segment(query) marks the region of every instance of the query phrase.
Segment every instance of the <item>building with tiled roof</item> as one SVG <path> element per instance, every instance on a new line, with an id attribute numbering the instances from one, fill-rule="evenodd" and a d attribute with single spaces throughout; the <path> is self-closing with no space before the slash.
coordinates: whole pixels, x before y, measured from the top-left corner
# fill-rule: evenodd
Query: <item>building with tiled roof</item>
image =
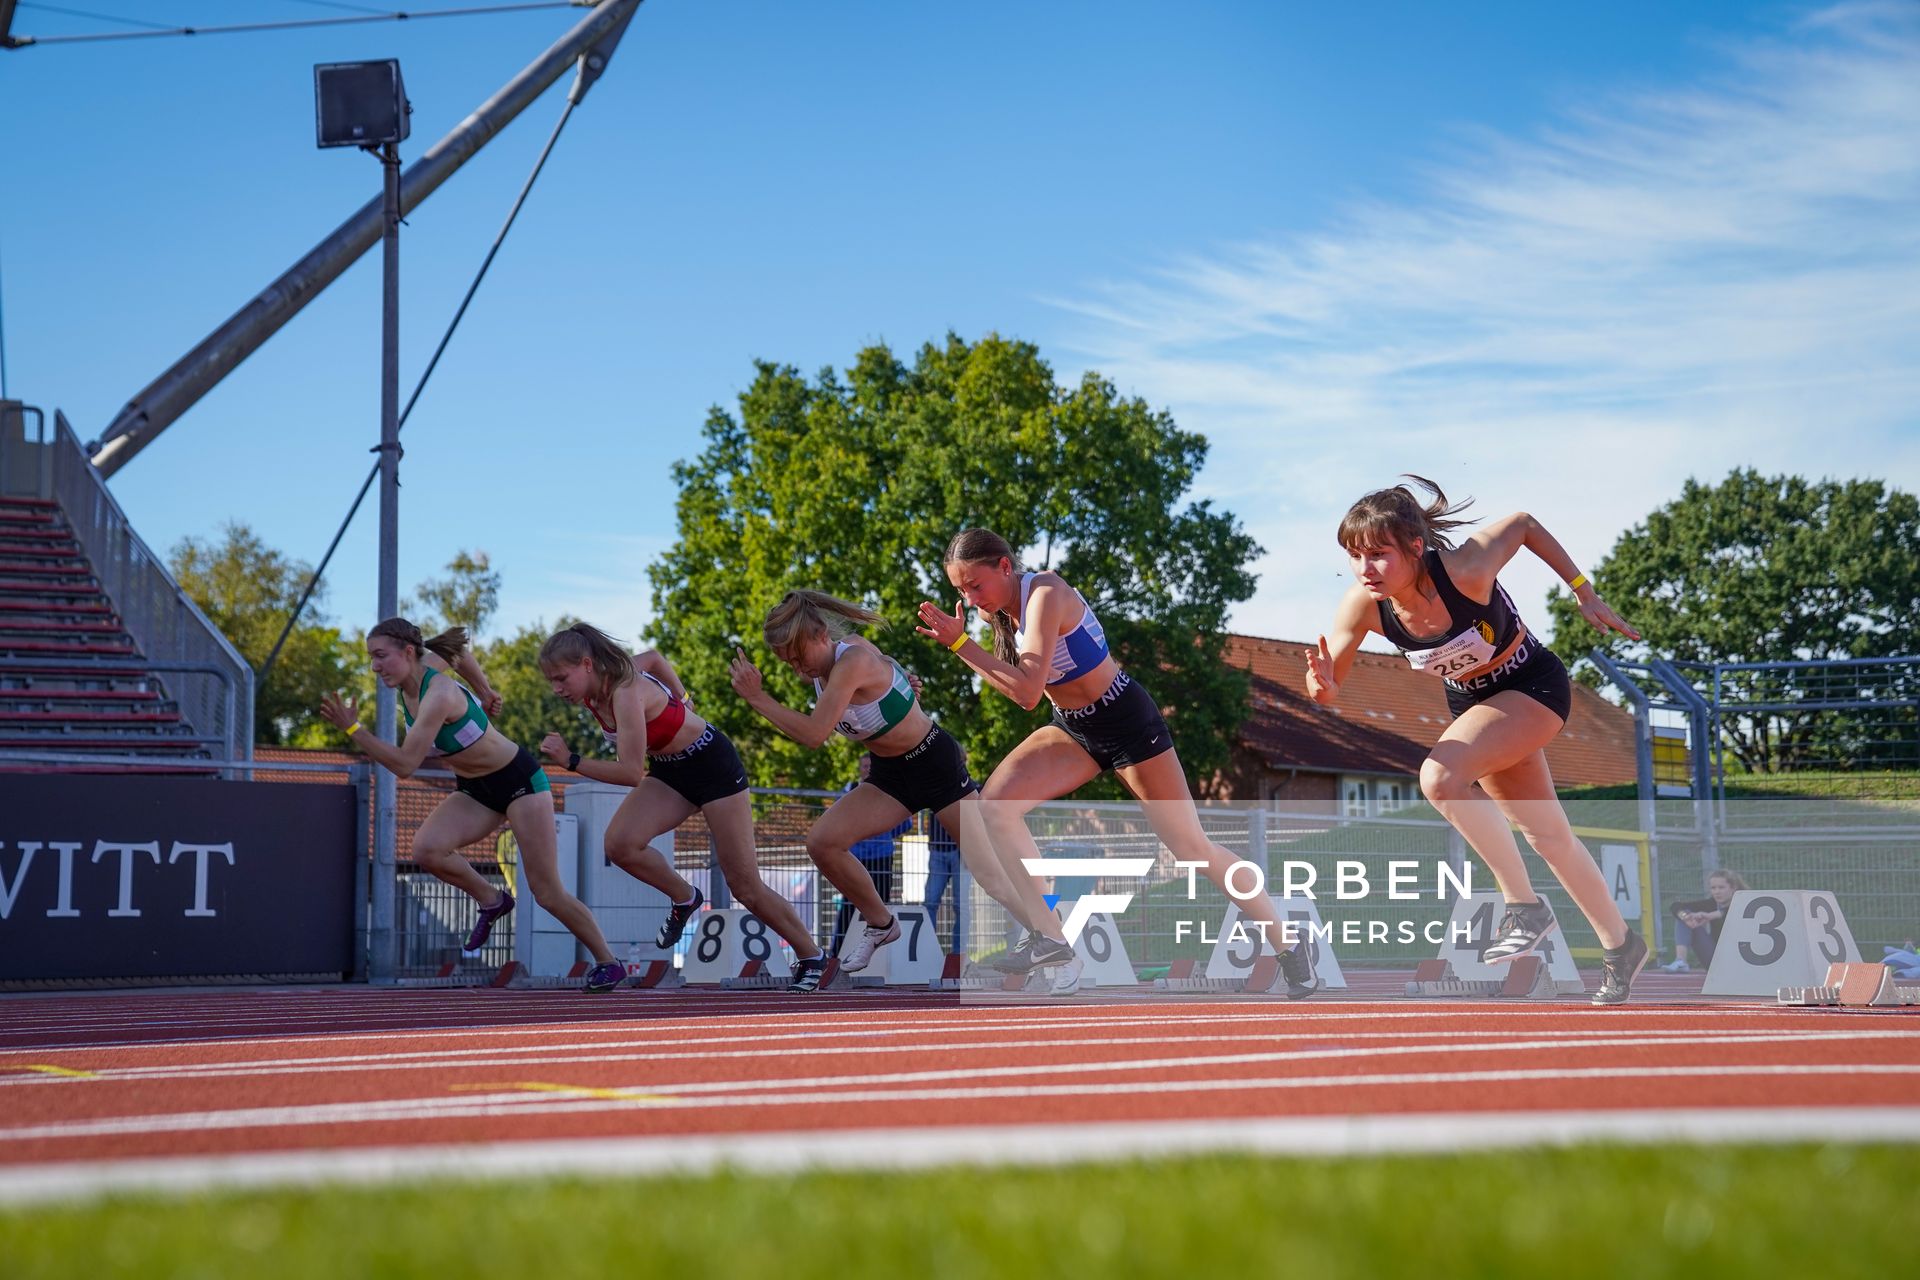
<path id="1" fill-rule="evenodd" d="M 1338 805 L 1343 812 L 1377 814 L 1421 802 L 1417 778 L 1421 762 L 1450 720 L 1441 681 L 1413 670 L 1399 655 L 1360 652 L 1335 707 L 1316 706 L 1305 693 L 1306 642 L 1230 635 L 1226 660 L 1250 672 L 1249 715 L 1240 728 L 1231 763 L 1204 788 L 1212 799 Z M 1561 787 L 1631 782 L 1635 776 L 1632 714 L 1576 682 L 1567 729 L 1546 749 L 1555 782 Z"/>

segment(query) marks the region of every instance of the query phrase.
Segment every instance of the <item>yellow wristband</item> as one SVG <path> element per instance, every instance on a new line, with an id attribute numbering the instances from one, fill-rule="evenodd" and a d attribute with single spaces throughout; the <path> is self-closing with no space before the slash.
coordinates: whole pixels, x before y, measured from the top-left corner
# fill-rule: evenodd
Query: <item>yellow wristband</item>
<path id="1" fill-rule="evenodd" d="M 953 652 L 957 654 L 968 641 L 971 637 L 963 630 L 959 637 L 947 647 Z"/>
<path id="2" fill-rule="evenodd" d="M 1583 573 L 1577 575 L 1568 585 L 1571 590 L 1576 592 L 1582 585 L 1587 585 L 1589 580 L 1585 574 Z"/>

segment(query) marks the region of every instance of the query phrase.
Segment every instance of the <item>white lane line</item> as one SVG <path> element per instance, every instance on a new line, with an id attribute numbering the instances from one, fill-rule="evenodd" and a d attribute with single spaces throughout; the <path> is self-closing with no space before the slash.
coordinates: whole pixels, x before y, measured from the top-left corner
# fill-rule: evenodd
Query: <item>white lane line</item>
<path id="1" fill-rule="evenodd" d="M 1395 1045 L 1152 1058 L 1127 1058 L 1101 1062 L 988 1065 L 947 1069 L 674 1083 L 593 1081 L 580 1087 L 607 1088 L 691 1100 L 703 1095 L 783 1094 L 782 1102 L 797 1097 L 855 1100 L 873 1097 L 875 1087 L 1054 1076 L 1079 1077 L 1148 1071 L 1183 1071 L 1289 1063 L 1346 1061 L 1434 1053 L 1429 1046 Z M 430 1113 L 489 1114 L 470 1110 L 474 1105 L 505 1105 L 525 1109 L 518 1095 L 452 1099 L 436 1096 L 101 1117 L 0 1128 L 0 1143 L 103 1133 L 175 1131 L 197 1127 L 250 1127 L 292 1124 L 371 1122 L 415 1109 Z M 1805 1035 L 1724 1035 L 1677 1041 L 1663 1038 L 1623 1037 L 1591 1042 L 1544 1041 L 1478 1045 L 1449 1045 L 1437 1051 L 1453 1054 L 1661 1047 L 1681 1047 L 1802 1043 Z M 1920 1064 L 1797 1064 L 1816 1074 L 1867 1072 L 1920 1073 Z M 1822 1035 L 1829 1040 L 1880 1040 L 1906 1033 L 1864 1031 Z M 1157 1091 L 1164 1081 L 1142 1081 L 1113 1087 Z M 1627 1068 L 1612 1066 L 1595 1069 L 1619 1077 Z M 1636 1078 L 1658 1068 L 1631 1067 Z M 589 1104 L 565 1102 L 562 1109 Z M 1738 1070 L 1731 1066 L 1702 1070 Z"/>
<path id="2" fill-rule="evenodd" d="M 1591 1142 L 1920 1140 L 1920 1113 L 1909 1109 L 1822 1109 L 1771 1110 L 1714 1109 L 1619 1112 L 1556 1112 L 1514 1116 L 1445 1115 L 1216 1121 L 909 1129 L 681 1138 L 599 1139 L 89 1163 L 0 1172 L 0 1199 L 27 1203 L 133 1190 L 184 1193 L 210 1188 L 382 1182 L 434 1174 L 494 1178 L 593 1173 L 638 1175 L 697 1174 L 727 1167 L 767 1173 L 814 1169 L 922 1168 L 950 1164 L 1047 1164 L 1223 1151 L 1283 1154 L 1373 1154 Z"/>
<path id="3" fill-rule="evenodd" d="M 584 1033 L 629 1034 L 644 1028 L 659 1034 L 737 1024 L 736 1030 L 757 1035 L 769 1027 L 812 1027 L 826 1021 L 843 1026 L 901 1026 L 899 1019 L 874 1016 L 890 1013 L 923 1018 L 927 1011 L 861 1008 L 857 1019 L 833 1018 L 849 1011 L 845 1004 L 803 1017 L 678 1016 L 658 1019 L 643 1017 L 610 1018 L 600 1023 L 570 1020 L 470 1026 L 440 1025 L 394 1031 L 332 1032 L 309 1034 L 212 1036 L 202 1039 L 140 1039 L 69 1044 L 42 1044 L 0 1050 L 0 1058 L 43 1056 L 51 1050 L 70 1053 L 114 1049 L 192 1049 L 213 1046 L 336 1044 L 345 1034 L 362 1043 L 441 1037 L 474 1040 Z M 1219 1004 L 1155 1008 L 1138 1016 L 1110 1016 L 1125 1011 L 1123 1006 L 1101 1006 L 1099 1016 L 1057 1017 L 1059 1006 L 1019 1006 L 1036 1012 L 998 1025 L 1051 1026 L 1098 1025 L 1190 1025 L 1221 1021 L 1237 1022 L 1282 1021 L 1292 1023 L 1429 1021 L 1454 1022 L 1479 1018 L 1482 1007 L 1409 1010 L 1397 1005 L 1327 1013 L 1305 1011 L 1299 1007 L 1224 1006 Z M 1700 1010 L 1580 1010 L 1555 1014 L 1544 1010 L 1516 1010 L 1503 1014 L 1504 1023 L 1532 1017 L 1558 1026 L 1582 1016 L 1617 1024 L 1638 1019 L 1697 1021 Z M 1860 1015 L 1784 1014 L 1778 1011 L 1754 1020 L 1758 1026 L 1818 1026 L 1858 1023 Z M 904 1025 L 929 1030 L 967 1028 L 992 1024 L 947 1017 Z M 1007 1017 L 1008 1005 L 975 1009 L 982 1016 Z"/>
<path id="4" fill-rule="evenodd" d="M 674 1042 L 723 1046 L 724 1052 L 694 1049 L 611 1052 L 662 1043 L 654 1038 L 361 1055 L 125 1067 L 98 1066 L 80 1074 L 48 1074 L 0 1066 L 0 1087 L 80 1087 L 102 1083 L 192 1080 L 421 1070 L 444 1071 L 618 1062 L 733 1061 L 797 1056 L 795 1047 L 748 1047 L 733 1036 Z M 1529 1050 L 1597 1044 L 1672 1045 L 1920 1039 L 1920 1026 L 1911 1030 L 1856 1027 L 1850 1030 L 1759 1033 L 1723 1032 L 1704 1039 L 1697 1031 L 1641 1031 L 1633 1041 L 1618 1040 L 1619 1031 L 1571 1030 L 1523 1044 L 1522 1038 L 1542 1036 L 1538 1031 L 1432 1031 L 1338 1032 L 1344 1041 L 1422 1041 L 1393 1052 L 1462 1052 L 1455 1040 L 1478 1041 L 1466 1051 Z M 1166 1033 L 1140 1036 L 1052 1037 L 1041 1039 L 957 1040 L 916 1044 L 861 1044 L 859 1054 L 938 1054 L 1034 1049 L 1067 1050 L 1094 1047 L 1308 1041 L 1328 1039 L 1327 1031 L 1275 1031 L 1251 1029 L 1227 1034 Z M 770 1040 L 816 1040 L 833 1036 L 791 1035 L 753 1038 L 756 1046 Z M 925 1032 L 863 1032 L 867 1036 L 894 1035 L 921 1038 Z M 1314 1056 L 1340 1052 L 1333 1047 Z"/>
<path id="5" fill-rule="evenodd" d="M 779 1048 L 742 1048 L 740 1036 L 704 1036 L 671 1041 L 667 1044 L 723 1046 L 724 1050 L 652 1050 L 643 1054 L 614 1054 L 614 1050 L 661 1044 L 654 1035 L 626 1040 L 596 1040 L 450 1050 L 416 1050 L 394 1054 L 342 1054 L 319 1057 L 274 1057 L 139 1067 L 90 1067 L 82 1072 L 44 1075 L 45 1065 L 0 1066 L 0 1088 L 92 1080 L 194 1080 L 379 1071 L 466 1071 L 475 1067 L 616 1061 L 715 1061 L 810 1054 L 846 1055 L 850 1047 L 821 1041 L 896 1035 L 924 1040 L 935 1031 L 819 1032 L 753 1036 L 753 1043 L 802 1041 Z M 1051 1036 L 1042 1040 L 935 1040 L 918 1044 L 859 1044 L 859 1054 L 944 1054 L 1037 1048 L 1058 1050 L 1127 1044 L 1228 1044 L 1232 1042 L 1304 1040 L 1427 1040 L 1438 1053 L 1454 1040 L 1517 1040 L 1543 1034 L 1537 1031 L 1268 1031 L 1250 1029 L 1204 1035 L 1188 1031 L 1138 1036 Z M 1552 1032 L 1560 1045 L 1620 1034 L 1618 1030 Z M 1698 1031 L 1641 1031 L 1673 1044 L 1694 1044 Z M 1865 1029 L 1848 1032 L 1801 1032 L 1797 1038 L 1847 1038 Z M 1920 1039 L 1920 1026 L 1910 1033 Z"/>
<path id="6" fill-rule="evenodd" d="M 82 1200 L 112 1194 L 188 1195 L 210 1190 L 368 1185 L 450 1179 L 525 1179 L 566 1176 L 697 1176 L 725 1169 L 767 1174 L 834 1170 L 919 1169 L 946 1166 L 1049 1166 L 1091 1161 L 1170 1158 L 1210 1153 L 1292 1156 L 1368 1156 L 1604 1143 L 1744 1143 L 1920 1141 L 1920 1108 L 1708 1109 L 1370 1116 L 907 1128 L 666 1138 L 649 1137 L 536 1141 L 85 1162 L 0 1169 L 0 1203 L 24 1204 Z"/>
<path id="7" fill-rule="evenodd" d="M 438 1121 L 668 1108 L 678 1110 L 867 1105 L 1110 1097 L 1260 1090 L 1347 1090 L 1370 1087 L 1439 1089 L 1470 1085 L 1592 1080 L 1621 1081 L 1620 1067 L 1501 1069 L 1477 1071 L 1380 1073 L 1309 1076 L 1251 1076 L 1123 1082 L 934 1087 L 769 1094 L 758 1092 L 661 1098 L 669 1090 L 650 1086 L 644 1100 L 518 1092 L 372 1103 L 348 1103 L 72 1121 L 0 1131 L 0 1140 L 49 1140 L 225 1130 Z M 1635 1067 L 1632 1079 L 1674 1078 L 1920 1076 L 1920 1064 L 1783 1064 Z"/>

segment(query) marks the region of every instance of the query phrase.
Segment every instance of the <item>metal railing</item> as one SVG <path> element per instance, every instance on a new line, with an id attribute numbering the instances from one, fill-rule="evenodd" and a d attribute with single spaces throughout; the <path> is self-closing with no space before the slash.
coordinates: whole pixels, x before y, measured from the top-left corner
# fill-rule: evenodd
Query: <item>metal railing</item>
<path id="1" fill-rule="evenodd" d="M 218 754 L 231 761 L 247 761 L 252 754 L 254 685 L 251 667 L 177 584 L 162 562 L 137 534 L 83 449 L 63 414 L 56 410 L 54 439 L 49 442 L 49 490 L 45 495 L 57 501 L 104 591 L 149 668 L 164 675 L 168 696 L 179 706 L 182 717 L 198 735 L 220 741 Z"/>

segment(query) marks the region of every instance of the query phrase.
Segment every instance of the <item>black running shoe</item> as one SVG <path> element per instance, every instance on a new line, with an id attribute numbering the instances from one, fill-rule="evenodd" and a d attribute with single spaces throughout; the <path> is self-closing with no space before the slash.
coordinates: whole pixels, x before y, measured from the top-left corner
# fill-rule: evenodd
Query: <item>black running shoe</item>
<path id="1" fill-rule="evenodd" d="M 1033 937 L 1029 954 L 1032 967 L 1037 968 L 1058 966 L 1071 963 L 1075 958 L 1074 948 L 1067 942 L 1037 935 Z"/>
<path id="2" fill-rule="evenodd" d="M 1623 1004 L 1627 1001 L 1634 980 L 1650 958 L 1651 952 L 1643 938 L 1629 927 L 1626 939 L 1620 948 L 1603 950 L 1603 973 L 1600 987 L 1591 998 L 1594 1006 L 1607 1006 Z"/>
<path id="3" fill-rule="evenodd" d="M 1508 903 L 1496 931 L 1496 935 L 1481 957 L 1485 964 L 1501 964 L 1533 952 L 1541 942 L 1558 928 L 1557 921 L 1550 906 L 1542 900 L 1530 903 Z"/>
<path id="4" fill-rule="evenodd" d="M 1037 938 L 1033 933 L 1023 930 L 1018 940 L 1001 954 L 988 961 L 989 966 L 1001 972 L 1012 974 L 1026 973 L 1035 967 L 1033 953 Z"/>
<path id="5" fill-rule="evenodd" d="M 824 952 L 816 957 L 795 960 L 790 983 L 787 989 L 789 993 L 810 994 L 819 990 L 824 977 L 827 960 Z"/>
<path id="6" fill-rule="evenodd" d="M 686 905 L 672 904 L 666 918 L 656 936 L 656 946 L 661 949 L 671 948 L 678 942 L 691 918 L 700 911 L 705 901 L 703 893 L 695 886 L 694 898 Z"/>
<path id="7" fill-rule="evenodd" d="M 594 966 L 588 973 L 582 991 L 589 993 L 602 993 L 614 990 L 625 982 L 628 975 L 623 964 L 611 960 Z"/>
<path id="8" fill-rule="evenodd" d="M 1281 976 L 1286 983 L 1288 997 L 1295 1000 L 1307 998 L 1321 989 L 1321 983 L 1315 973 L 1309 945 L 1304 941 L 1277 953 Z"/>

